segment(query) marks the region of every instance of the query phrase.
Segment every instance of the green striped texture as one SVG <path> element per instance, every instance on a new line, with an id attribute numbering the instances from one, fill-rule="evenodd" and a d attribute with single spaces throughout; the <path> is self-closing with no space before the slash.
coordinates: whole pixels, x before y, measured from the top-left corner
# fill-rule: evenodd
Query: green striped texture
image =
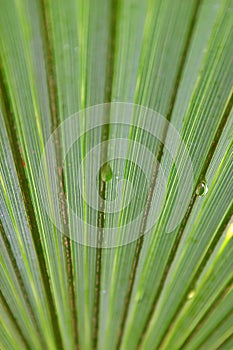
<path id="1" fill-rule="evenodd" d="M 232 89 L 233 77 L 233 5 L 231 0 L 95 0 L 0 0 L 0 56 L 1 60 L 0 147 L 1 312 L 0 349 L 5 350 L 19 349 L 142 350 L 233 350 L 233 235 L 232 231 L 233 193 L 232 173 L 233 135 Z M 166 196 L 159 219 L 152 231 L 127 245 L 109 249 L 95 248 L 79 244 L 72 239 L 77 233 L 77 228 L 61 205 L 60 220 L 69 237 L 61 234 L 45 212 L 41 193 L 42 189 L 52 199 L 52 192 L 59 193 L 83 218 L 97 226 L 96 233 L 104 231 L 104 226 L 121 225 L 130 220 L 144 208 L 148 190 L 137 168 L 128 162 L 112 162 L 113 175 L 107 165 L 103 171 L 104 195 L 114 199 L 115 191 L 111 178 L 116 173 L 132 182 L 137 193 L 143 195 L 121 214 L 103 217 L 101 211 L 93 211 L 78 193 L 76 160 L 84 157 L 93 146 L 114 136 L 138 141 L 149 149 L 157 158 L 167 178 Z M 133 103 L 153 109 L 165 117 L 176 128 L 188 150 L 192 161 L 194 174 L 193 193 L 187 210 L 181 222 L 170 234 L 166 234 L 166 227 L 177 200 L 178 183 L 176 169 L 170 166 L 171 161 L 169 153 L 159 141 L 152 142 L 149 134 L 135 128 L 115 127 L 110 125 L 111 115 L 107 121 L 109 126 L 93 130 L 80 137 L 62 165 L 63 147 L 70 135 L 60 132 L 53 147 L 59 163 L 58 181 L 52 189 L 49 181 L 41 188 L 38 182 L 39 165 L 46 141 L 59 124 L 78 111 L 105 102 L 118 102 Z M 202 181 L 206 181 L 209 191 L 204 197 L 197 196 L 196 189 Z M 92 185 L 84 180 L 88 175 L 83 168 L 83 190 Z M 164 142 L 172 137 L 168 128 Z M 80 125 L 85 130 L 85 113 Z M 114 156 L 114 150 L 101 150 Z M 182 149 L 176 158 L 183 157 Z M 49 173 L 45 170 L 45 177 L 49 180 Z"/>

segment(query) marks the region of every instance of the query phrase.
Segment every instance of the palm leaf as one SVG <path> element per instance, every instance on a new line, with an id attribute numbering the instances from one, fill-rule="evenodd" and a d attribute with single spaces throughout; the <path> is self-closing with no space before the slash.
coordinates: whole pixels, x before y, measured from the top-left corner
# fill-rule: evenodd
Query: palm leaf
<path id="1" fill-rule="evenodd" d="M 125 0 L 63 0 L 56 2 L 49 0 L 2 0 L 0 21 L 1 43 L 0 165 L 1 247 L 1 349 L 119 349 L 124 350 L 233 349 L 233 315 L 232 150 L 233 113 L 232 108 L 233 6 L 230 0 L 151 1 Z"/>

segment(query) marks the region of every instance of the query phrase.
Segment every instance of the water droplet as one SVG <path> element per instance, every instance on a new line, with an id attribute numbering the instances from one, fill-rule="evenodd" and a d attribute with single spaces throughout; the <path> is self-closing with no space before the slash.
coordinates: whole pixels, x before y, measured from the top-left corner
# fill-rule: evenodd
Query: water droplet
<path id="1" fill-rule="evenodd" d="M 109 164 L 110 163 L 105 163 L 101 168 L 101 177 L 102 181 L 107 182 L 111 180 L 113 175 L 112 172 L 112 170 Z"/>
<path id="2" fill-rule="evenodd" d="M 115 180 L 120 181 L 118 180 L 123 180 L 124 178 L 124 174 L 123 174 L 119 171 L 118 171 L 115 176 Z"/>
<path id="3" fill-rule="evenodd" d="M 205 196 L 208 192 L 208 187 L 206 182 L 204 181 L 203 181 L 197 186 L 196 193 L 199 196 Z"/>
<path id="4" fill-rule="evenodd" d="M 187 298 L 188 300 L 192 299 L 195 295 L 195 291 L 193 290 L 191 290 L 188 295 Z"/>
<path id="5" fill-rule="evenodd" d="M 233 238 L 233 223 L 231 223 L 227 231 L 226 235 L 226 239 L 229 240 Z"/>
<path id="6" fill-rule="evenodd" d="M 102 293 L 105 294 L 108 292 L 105 290 L 103 290 Z"/>
<path id="7" fill-rule="evenodd" d="M 144 293 L 138 293 L 135 298 L 135 301 L 139 303 L 143 300 L 144 296 Z"/>

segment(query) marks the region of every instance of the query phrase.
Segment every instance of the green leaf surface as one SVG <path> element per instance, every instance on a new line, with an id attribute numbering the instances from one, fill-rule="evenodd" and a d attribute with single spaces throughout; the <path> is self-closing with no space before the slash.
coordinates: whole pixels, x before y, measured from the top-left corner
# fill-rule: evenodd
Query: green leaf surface
<path id="1" fill-rule="evenodd" d="M 0 29 L 1 88 L 0 101 L 0 164 L 1 302 L 0 347 L 4 350 L 20 349 L 109 350 L 181 350 L 231 350 L 233 346 L 233 242 L 232 238 L 233 190 L 232 175 L 233 93 L 233 6 L 231 0 L 144 0 L 59 0 L 1 0 Z M 189 177 L 189 158 L 193 177 Z M 186 203 L 185 194 L 191 192 Z M 44 153 L 49 145 L 49 154 Z M 78 225 L 75 217 L 81 218 Z"/>

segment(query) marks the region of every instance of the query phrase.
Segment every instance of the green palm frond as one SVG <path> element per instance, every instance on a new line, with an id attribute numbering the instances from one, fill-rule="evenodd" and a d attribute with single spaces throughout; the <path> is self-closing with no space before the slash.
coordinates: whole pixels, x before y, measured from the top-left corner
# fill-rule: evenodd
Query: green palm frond
<path id="1" fill-rule="evenodd" d="M 231 0 L 16 0 L 1 0 L 0 31 L 1 82 L 0 117 L 0 158 L 1 306 L 0 349 L 5 350 L 22 349 L 139 350 L 233 350 L 233 184 L 232 179 L 233 165 L 233 96 L 233 4 Z"/>

